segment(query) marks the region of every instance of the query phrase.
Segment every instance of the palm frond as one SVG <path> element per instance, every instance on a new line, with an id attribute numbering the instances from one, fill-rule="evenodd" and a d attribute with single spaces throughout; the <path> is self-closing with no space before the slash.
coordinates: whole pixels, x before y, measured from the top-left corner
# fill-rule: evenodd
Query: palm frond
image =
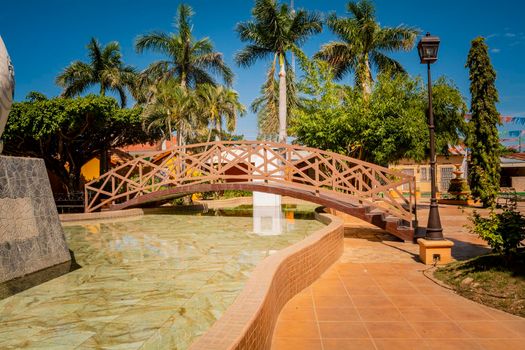
<path id="1" fill-rule="evenodd" d="M 253 45 L 248 45 L 240 51 L 236 53 L 235 58 L 236 63 L 240 66 L 244 67 L 248 67 L 255 63 L 257 60 L 266 58 L 274 53 L 273 51 L 267 48 L 259 46 Z"/>
<path id="2" fill-rule="evenodd" d="M 102 53 L 101 46 L 97 39 L 93 37 L 90 41 L 86 47 L 87 47 L 88 51 L 88 56 L 89 56 L 91 60 L 91 64 L 95 67 L 100 67 L 102 60 Z"/>
<path id="3" fill-rule="evenodd" d="M 356 69 L 357 65 L 357 58 L 358 52 L 350 44 L 339 42 L 329 42 L 321 47 L 321 50 L 315 54 L 314 58 L 323 60 L 329 63 L 333 70 L 335 80 L 336 79 L 341 79 L 349 72 Z"/>
<path id="4" fill-rule="evenodd" d="M 221 76 L 224 80 L 227 85 L 231 85 L 233 81 L 233 74 L 232 70 L 228 67 L 224 61 L 221 53 L 212 52 L 199 56 L 197 56 L 194 61 L 195 65 L 212 73 Z"/>
<path id="5" fill-rule="evenodd" d="M 347 10 L 359 21 L 366 21 L 371 19 L 375 19 L 375 8 L 372 1 L 368 0 L 359 0 L 358 2 L 354 2 L 350 1 L 347 5 Z"/>
<path id="6" fill-rule="evenodd" d="M 371 53 L 370 60 L 380 73 L 388 73 L 392 74 L 399 73 L 406 73 L 405 69 L 402 66 L 399 62 L 377 51 Z"/>
<path id="7" fill-rule="evenodd" d="M 171 54 L 172 37 L 166 33 L 160 32 L 154 32 L 147 34 L 138 36 L 135 41 L 135 48 L 138 53 L 141 53 L 145 50 L 151 50 L 158 53 L 167 54 Z"/>
<path id="8" fill-rule="evenodd" d="M 416 38 L 420 31 L 417 29 L 402 25 L 392 28 L 382 28 L 377 34 L 375 46 L 378 49 L 389 51 L 397 51 L 402 50 L 407 51 L 413 48 Z"/>
<path id="9" fill-rule="evenodd" d="M 191 18 L 194 14 L 192 9 L 188 4 L 181 3 L 177 10 L 177 14 L 175 18 L 175 26 L 178 30 L 180 37 L 185 41 L 191 41 L 192 33 L 191 35 L 192 30 L 191 25 Z"/>
<path id="10" fill-rule="evenodd" d="M 295 13 L 289 32 L 291 36 L 290 38 L 292 43 L 296 45 L 301 45 L 307 40 L 309 36 L 320 33 L 322 30 L 322 19 L 320 14 L 316 12 L 308 12 L 304 10 L 300 10 Z"/>

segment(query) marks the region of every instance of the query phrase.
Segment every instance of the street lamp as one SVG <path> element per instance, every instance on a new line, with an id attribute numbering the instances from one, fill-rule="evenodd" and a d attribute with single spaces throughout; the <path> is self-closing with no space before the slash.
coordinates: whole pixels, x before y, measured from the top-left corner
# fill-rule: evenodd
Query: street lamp
<path id="1" fill-rule="evenodd" d="M 428 110 L 428 118 L 430 138 L 430 159 L 431 181 L 431 195 L 430 208 L 425 239 L 430 240 L 443 240 L 443 230 L 441 225 L 439 211 L 436 196 L 436 165 L 435 142 L 435 128 L 433 115 L 432 98 L 432 86 L 430 65 L 437 61 L 437 55 L 440 42 L 440 39 L 427 33 L 418 43 L 418 52 L 422 64 L 427 64 L 428 82 L 428 99 L 429 103 Z"/>

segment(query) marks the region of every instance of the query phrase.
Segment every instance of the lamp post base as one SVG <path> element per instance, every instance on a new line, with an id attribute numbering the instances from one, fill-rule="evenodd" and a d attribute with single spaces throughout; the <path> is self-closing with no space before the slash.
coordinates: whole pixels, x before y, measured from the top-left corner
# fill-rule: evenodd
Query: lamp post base
<path id="1" fill-rule="evenodd" d="M 451 250 L 454 243 L 451 241 L 443 239 L 438 241 L 434 240 L 429 240 L 421 238 L 417 240 L 419 247 L 419 253 L 420 259 L 424 264 L 429 265 L 435 264 L 440 265 L 447 264 L 452 261 Z"/>
<path id="2" fill-rule="evenodd" d="M 426 230 L 425 239 L 428 240 L 433 240 L 437 241 L 440 240 L 444 240 L 443 231 L 441 224 L 439 212 L 438 207 L 437 200 L 433 198 L 430 207 L 429 216 Z"/>

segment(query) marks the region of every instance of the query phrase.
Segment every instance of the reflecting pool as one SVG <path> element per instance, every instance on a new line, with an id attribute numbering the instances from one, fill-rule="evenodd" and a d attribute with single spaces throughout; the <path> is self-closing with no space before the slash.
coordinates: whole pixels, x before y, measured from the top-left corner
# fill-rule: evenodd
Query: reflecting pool
<path id="1" fill-rule="evenodd" d="M 147 215 L 143 217 L 109 222 L 89 222 L 64 228 L 68 244 L 81 268 L 0 301 L 0 348 L 28 348 L 73 349 L 107 348 L 122 349 L 157 348 L 185 349 L 195 338 L 204 333 L 235 299 L 257 263 L 267 256 L 300 240 L 324 226 L 315 220 L 299 219 L 288 211 L 282 218 L 282 233 L 277 235 L 254 234 L 254 219 L 250 216 L 217 216 L 215 212 L 204 215 Z"/>

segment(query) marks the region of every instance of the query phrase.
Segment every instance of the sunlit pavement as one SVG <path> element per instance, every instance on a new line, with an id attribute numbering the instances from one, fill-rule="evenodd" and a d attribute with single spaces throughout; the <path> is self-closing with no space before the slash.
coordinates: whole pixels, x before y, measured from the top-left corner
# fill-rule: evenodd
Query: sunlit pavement
<path id="1" fill-rule="evenodd" d="M 422 270 L 429 268 L 418 261 L 418 245 L 399 242 L 382 231 L 357 220 L 346 230 L 345 249 L 342 257 L 318 280 L 291 300 L 281 312 L 274 334 L 272 349 L 320 349 L 325 350 L 338 349 L 525 349 L 525 320 L 521 318 L 472 302 L 438 285 L 423 275 Z M 453 258 L 464 259 L 489 251 L 483 241 L 468 232 L 468 215 L 473 210 L 441 205 L 440 212 L 446 238 L 454 241 Z M 419 213 L 421 223 L 427 221 L 426 211 L 424 202 Z"/>

